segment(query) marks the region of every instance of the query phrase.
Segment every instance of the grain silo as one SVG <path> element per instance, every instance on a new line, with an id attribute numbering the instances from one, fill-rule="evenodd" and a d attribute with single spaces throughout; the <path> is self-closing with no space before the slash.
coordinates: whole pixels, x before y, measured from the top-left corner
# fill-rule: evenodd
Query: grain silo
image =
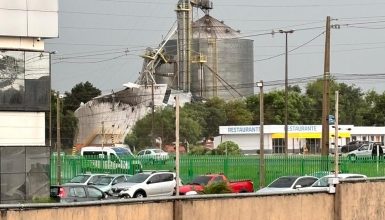
<path id="1" fill-rule="evenodd" d="M 181 51 L 178 47 L 178 34 L 168 41 L 164 49 L 164 53 L 168 58 L 168 63 L 163 64 L 156 69 L 155 75 L 157 83 L 166 83 L 172 88 L 185 90 L 182 86 L 189 83 L 188 90 L 196 97 L 201 97 L 205 98 L 218 97 L 228 100 L 245 96 L 252 95 L 254 91 L 253 86 L 254 79 L 253 68 L 253 41 L 249 39 L 243 39 L 239 32 L 228 26 L 208 14 L 208 9 L 204 16 L 192 23 L 191 28 L 190 55 L 191 74 L 187 79 L 182 77 L 178 71 L 178 56 L 177 52 Z"/>

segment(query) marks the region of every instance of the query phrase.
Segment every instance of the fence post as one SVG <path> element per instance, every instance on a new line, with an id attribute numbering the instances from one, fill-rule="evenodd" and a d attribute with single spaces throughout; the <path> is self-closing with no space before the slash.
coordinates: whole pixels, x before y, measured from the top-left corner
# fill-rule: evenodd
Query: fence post
<path id="1" fill-rule="evenodd" d="M 224 160 L 224 173 L 227 177 L 228 175 L 228 162 L 229 164 L 228 160 L 228 156 L 226 156 Z"/>
<path id="2" fill-rule="evenodd" d="M 305 167 L 304 156 L 302 156 L 301 159 L 301 175 L 305 175 L 305 170 L 304 172 Z"/>

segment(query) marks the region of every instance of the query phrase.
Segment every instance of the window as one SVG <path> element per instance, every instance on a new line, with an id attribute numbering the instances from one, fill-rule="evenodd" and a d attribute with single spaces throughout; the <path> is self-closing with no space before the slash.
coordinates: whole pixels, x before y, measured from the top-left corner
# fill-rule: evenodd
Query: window
<path id="1" fill-rule="evenodd" d="M 144 153 L 147 154 L 151 154 L 151 151 L 148 150 Z"/>
<path id="2" fill-rule="evenodd" d="M 11 110 L 34 111 L 49 111 L 50 86 L 50 74 L 49 53 L 43 52 L 4 51 L 3 50 L 0 54 L 0 110 Z"/>
<path id="3" fill-rule="evenodd" d="M 72 197 L 77 197 L 84 198 L 86 197 L 86 193 L 83 187 L 71 187 L 69 191 L 69 196 Z"/>
<path id="4" fill-rule="evenodd" d="M 173 174 L 161 174 L 161 180 L 159 181 L 164 182 L 173 181 L 174 177 Z"/>
<path id="5" fill-rule="evenodd" d="M 87 188 L 87 189 L 89 197 L 94 198 L 102 198 L 103 194 L 102 192 L 95 188 L 91 187 Z"/>
<path id="6" fill-rule="evenodd" d="M 313 178 L 303 178 L 299 180 L 298 180 L 296 184 L 296 185 L 300 185 L 302 187 L 307 187 L 312 185 L 317 179 Z"/>
<path id="7" fill-rule="evenodd" d="M 161 182 L 162 179 L 161 174 L 156 174 L 149 179 L 149 183 L 157 183 Z"/>
<path id="8" fill-rule="evenodd" d="M 273 154 L 274 153 L 284 153 L 284 146 L 285 148 L 284 139 L 282 138 L 274 138 L 276 139 L 272 139 Z"/>
<path id="9" fill-rule="evenodd" d="M 117 184 L 118 183 L 125 182 L 125 180 L 126 180 L 124 176 L 120 176 L 118 177 L 114 180 L 112 184 Z"/>
<path id="10" fill-rule="evenodd" d="M 217 183 L 218 182 L 223 182 L 224 181 L 223 176 L 218 176 L 214 178 L 213 182 Z"/>

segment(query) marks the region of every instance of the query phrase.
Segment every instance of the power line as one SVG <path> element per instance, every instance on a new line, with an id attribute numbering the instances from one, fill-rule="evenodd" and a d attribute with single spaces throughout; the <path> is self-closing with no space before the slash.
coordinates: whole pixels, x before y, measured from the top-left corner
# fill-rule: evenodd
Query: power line
<path id="1" fill-rule="evenodd" d="M 321 36 L 326 32 L 324 31 L 319 34 L 315 36 L 315 37 L 308 41 L 288 51 L 291 52 L 301 48 L 302 47 L 310 43 L 316 39 Z M 273 59 L 277 57 L 279 57 L 283 55 L 285 55 L 285 53 L 282 53 L 269 57 L 262 59 L 258 59 L 253 61 L 256 62 L 257 62 Z"/>

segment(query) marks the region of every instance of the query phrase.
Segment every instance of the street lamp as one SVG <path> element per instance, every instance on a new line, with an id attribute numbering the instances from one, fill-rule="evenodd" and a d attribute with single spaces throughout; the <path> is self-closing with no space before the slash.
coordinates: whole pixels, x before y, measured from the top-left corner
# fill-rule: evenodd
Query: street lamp
<path id="1" fill-rule="evenodd" d="M 259 169 L 260 173 L 259 180 L 259 184 L 260 188 L 264 187 L 265 185 L 265 170 L 264 151 L 264 128 L 263 130 L 264 124 L 264 108 L 263 89 L 263 82 L 262 80 L 256 83 L 256 84 L 260 89 L 260 104 L 259 102 L 260 108 L 260 130 L 259 128 L 260 134 L 260 156 Z"/>
<path id="2" fill-rule="evenodd" d="M 281 33 L 285 34 L 285 109 L 284 113 L 285 117 L 285 153 L 287 156 L 288 152 L 288 36 L 289 32 L 290 34 L 294 32 L 294 30 L 279 30 L 279 33 Z"/>

